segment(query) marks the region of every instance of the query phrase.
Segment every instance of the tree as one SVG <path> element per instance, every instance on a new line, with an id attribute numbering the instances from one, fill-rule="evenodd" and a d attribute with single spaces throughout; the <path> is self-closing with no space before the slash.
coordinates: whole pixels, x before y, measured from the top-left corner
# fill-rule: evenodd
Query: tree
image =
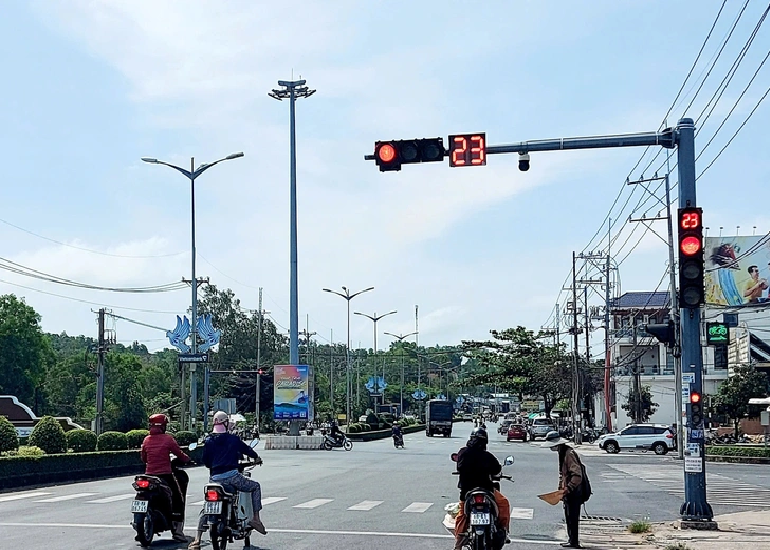
<path id="1" fill-rule="evenodd" d="M 749 399 L 768 396 L 768 376 L 758 371 L 752 366 L 739 366 L 734 369 L 734 374 L 720 386 L 716 399 L 718 404 L 726 406 L 731 412 L 731 416 L 734 422 L 734 432 L 737 440 L 739 433 L 739 425 L 740 419 L 750 414 Z"/>
<path id="2" fill-rule="evenodd" d="M 640 423 L 648 422 L 650 418 L 657 410 L 659 404 L 652 401 L 651 389 L 649 385 L 641 386 L 640 392 L 641 396 L 640 404 L 639 406 L 637 396 L 630 386 L 626 402 L 620 406 L 626 411 L 628 415 L 633 418 L 635 422 Z M 634 411 L 639 411 L 638 419 Z"/>
<path id="3" fill-rule="evenodd" d="M 26 305 L 23 299 L 19 299 L 13 295 L 2 295 L 0 299 L 0 394 L 14 395 L 21 401 L 32 405 L 36 410 L 39 397 L 36 391 L 43 375 L 46 363 L 52 358 L 52 352 L 48 341 L 40 327 L 40 317 L 31 306 Z"/>

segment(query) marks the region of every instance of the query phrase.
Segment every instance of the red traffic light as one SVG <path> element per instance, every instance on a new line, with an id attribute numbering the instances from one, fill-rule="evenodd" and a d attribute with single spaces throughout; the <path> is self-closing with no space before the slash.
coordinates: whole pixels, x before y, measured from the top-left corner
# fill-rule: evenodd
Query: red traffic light
<path id="1" fill-rule="evenodd" d="M 690 399 L 691 403 L 696 404 L 700 403 L 701 399 L 701 395 L 698 393 L 696 393 L 695 392 L 691 394 Z"/>
<path id="2" fill-rule="evenodd" d="M 692 256 L 698 253 L 701 249 L 701 241 L 698 237 L 692 236 L 688 236 L 681 240 L 680 246 L 682 253 L 688 256 Z"/>
<path id="3" fill-rule="evenodd" d="M 381 146 L 377 152 L 378 158 L 383 162 L 389 163 L 393 161 L 396 157 L 396 149 L 392 144 L 386 143 Z"/>

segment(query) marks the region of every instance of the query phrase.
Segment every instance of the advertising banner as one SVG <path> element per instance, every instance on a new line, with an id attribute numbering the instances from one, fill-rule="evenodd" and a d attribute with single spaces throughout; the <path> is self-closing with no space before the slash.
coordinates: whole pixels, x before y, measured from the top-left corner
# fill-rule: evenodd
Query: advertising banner
<path id="1" fill-rule="evenodd" d="M 768 280 L 770 282 L 770 236 L 743 236 L 741 237 L 705 237 L 705 276 L 706 304 L 711 305 L 734 306 L 755 306 L 770 301 Z"/>
<path id="2" fill-rule="evenodd" d="M 310 421 L 314 419 L 313 398 L 314 385 L 312 367 L 305 365 L 275 365 L 274 370 L 274 419 L 284 421 L 298 420 L 303 421 Z"/>

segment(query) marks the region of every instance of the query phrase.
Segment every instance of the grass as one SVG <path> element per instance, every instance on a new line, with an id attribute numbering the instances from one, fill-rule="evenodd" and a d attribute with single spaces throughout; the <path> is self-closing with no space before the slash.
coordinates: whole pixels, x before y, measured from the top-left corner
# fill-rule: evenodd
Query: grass
<path id="1" fill-rule="evenodd" d="M 665 547 L 665 550 L 689 550 L 689 548 L 685 544 L 681 542 L 678 542 L 674 544 L 670 544 Z"/>
<path id="2" fill-rule="evenodd" d="M 644 520 L 637 520 L 632 523 L 628 526 L 628 530 L 632 533 L 646 533 L 650 531 L 652 525 L 648 521 Z"/>

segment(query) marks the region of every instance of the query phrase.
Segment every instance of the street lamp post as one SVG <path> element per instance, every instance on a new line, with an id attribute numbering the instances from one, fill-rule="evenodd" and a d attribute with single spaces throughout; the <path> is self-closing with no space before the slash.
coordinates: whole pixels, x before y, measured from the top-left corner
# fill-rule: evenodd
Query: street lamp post
<path id="1" fill-rule="evenodd" d="M 347 409 L 346 410 L 346 422 L 350 424 L 351 405 L 350 354 L 350 301 L 357 296 L 375 289 L 373 286 L 351 294 L 347 287 L 342 286 L 344 294 L 324 287 L 323 291 L 340 296 L 347 300 L 347 328 L 346 351 L 346 382 L 347 386 L 346 391 L 347 395 L 346 400 Z M 356 390 L 356 396 L 357 406 L 360 405 L 359 387 L 360 383 L 360 371 L 357 371 Z"/>
<path id="2" fill-rule="evenodd" d="M 377 316 L 376 312 L 372 315 L 365 314 L 360 312 L 353 312 L 357 315 L 363 316 L 373 321 L 374 333 L 374 337 L 373 341 L 374 345 L 374 359 L 375 361 L 374 366 L 375 378 L 376 380 L 376 365 L 377 343 L 377 322 L 381 319 L 389 315 L 396 314 L 397 312 L 395 309 L 385 314 Z M 384 387 L 382 393 L 382 405 L 384 405 Z M 384 368 L 384 362 L 383 365 L 383 382 L 385 377 Z"/>
<path id="3" fill-rule="evenodd" d="M 298 317 L 297 230 L 297 200 L 296 177 L 296 143 L 295 120 L 295 102 L 297 98 L 307 98 L 314 94 L 316 90 L 311 90 L 305 86 L 306 80 L 284 81 L 279 80 L 278 85 L 284 89 L 274 89 L 267 94 L 278 101 L 289 98 L 290 102 L 290 364 L 297 365 L 299 361 L 298 336 L 299 336 Z"/>
<path id="4" fill-rule="evenodd" d="M 401 377 L 400 398 L 400 402 L 401 414 L 404 415 L 403 402 L 404 375 L 404 360 L 403 347 L 401 347 Z M 385 332 L 383 333 L 390 336 L 396 338 L 401 345 L 404 339 L 411 336 L 419 334 L 417 332 L 413 332 L 405 335 L 397 335 L 393 333 Z"/>
<path id="5" fill-rule="evenodd" d="M 243 152 L 237 152 L 210 163 L 205 163 L 195 168 L 194 156 L 190 158 L 190 170 L 154 158 L 144 157 L 141 160 L 147 163 L 167 166 L 178 171 L 190 180 L 191 190 L 191 286 L 192 290 L 191 311 L 191 351 L 194 356 L 198 350 L 197 301 L 196 254 L 195 209 L 195 180 L 205 171 L 223 161 L 239 158 L 244 156 Z M 195 416 L 197 405 L 197 380 L 195 363 L 190 363 L 190 429 L 193 430 L 195 422 Z M 205 386 L 204 391 L 204 431 L 207 431 L 208 395 L 208 377 L 204 375 Z M 205 366 L 206 372 L 209 366 Z"/>
<path id="6" fill-rule="evenodd" d="M 441 390 L 441 375 L 442 371 L 447 373 L 447 369 L 443 368 L 454 364 L 450 361 L 448 361 L 440 364 L 435 362 L 429 361 L 429 369 L 431 364 L 437 367 L 439 372 L 439 382 L 438 387 L 439 393 Z M 448 372 L 447 375 L 445 389 L 446 393 L 445 397 L 446 397 L 448 401 Z"/>

